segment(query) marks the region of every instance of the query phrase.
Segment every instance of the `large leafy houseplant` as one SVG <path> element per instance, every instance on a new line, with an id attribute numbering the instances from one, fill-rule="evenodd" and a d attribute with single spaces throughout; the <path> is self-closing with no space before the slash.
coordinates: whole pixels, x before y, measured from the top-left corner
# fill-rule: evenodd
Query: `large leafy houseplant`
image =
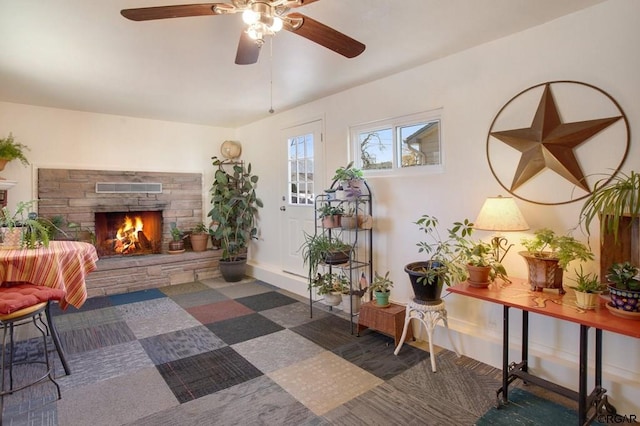
<path id="1" fill-rule="evenodd" d="M 223 251 L 221 259 L 232 261 L 246 259 L 246 250 L 249 242 L 253 239 L 257 239 L 257 222 L 258 208 L 264 207 L 262 201 L 257 197 L 256 190 L 258 176 L 252 174 L 252 168 L 251 164 L 238 163 L 226 161 L 213 157 L 213 165 L 217 168 L 211 188 L 211 209 L 208 214 L 212 221 L 217 222 L 218 226 L 212 231 L 212 235 L 219 240 Z"/>

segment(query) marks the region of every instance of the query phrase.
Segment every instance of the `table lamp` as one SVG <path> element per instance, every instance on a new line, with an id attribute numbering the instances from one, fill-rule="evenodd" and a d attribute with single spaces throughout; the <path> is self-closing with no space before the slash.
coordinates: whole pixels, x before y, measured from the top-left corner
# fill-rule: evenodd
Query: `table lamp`
<path id="1" fill-rule="evenodd" d="M 474 223 L 474 229 L 500 232 L 509 231 L 525 231 L 530 228 L 513 198 L 498 196 L 496 197 L 488 197 L 484 203 Z M 501 262 L 509 250 L 514 244 L 508 245 L 508 240 L 504 237 L 500 235 L 496 235 L 492 239 L 491 243 L 494 250 L 494 254 L 496 259 Z"/>

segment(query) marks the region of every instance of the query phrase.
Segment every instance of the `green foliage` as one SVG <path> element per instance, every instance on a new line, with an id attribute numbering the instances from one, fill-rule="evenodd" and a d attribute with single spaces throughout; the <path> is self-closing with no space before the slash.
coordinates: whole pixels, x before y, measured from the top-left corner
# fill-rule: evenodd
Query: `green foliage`
<path id="1" fill-rule="evenodd" d="M 389 278 L 389 272 L 388 270 L 384 276 L 380 276 L 376 270 L 374 277 L 371 283 L 370 287 L 372 291 L 377 292 L 389 292 L 392 287 L 393 287 L 394 283 Z"/>
<path id="2" fill-rule="evenodd" d="M 0 226 L 6 227 L 10 229 L 19 228 L 21 231 L 21 247 L 31 249 L 39 247 L 41 245 L 48 247 L 50 239 L 49 229 L 44 226 L 42 222 L 38 220 L 37 213 L 32 211 L 35 201 L 35 199 L 27 202 L 22 202 L 17 203 L 15 212 L 12 213 L 5 205 L 0 211 Z"/>
<path id="3" fill-rule="evenodd" d="M 213 157 L 213 165 L 218 167 L 210 190 L 212 207 L 208 214 L 218 225 L 213 232 L 213 236 L 220 241 L 223 252 L 222 256 L 223 260 L 237 260 L 246 255 L 246 249 L 249 242 L 253 239 L 257 239 L 257 224 L 258 208 L 264 207 L 262 201 L 257 197 L 256 190 L 258 176 L 252 174 L 252 167 L 250 163 L 246 166 L 242 163 L 233 163 Z M 232 171 L 227 171 L 226 167 L 231 167 Z"/>
<path id="4" fill-rule="evenodd" d="M 353 167 L 353 160 L 345 167 L 340 167 L 336 169 L 335 174 L 333 178 L 334 181 L 347 181 L 355 179 L 364 179 L 364 174 L 362 170 L 357 168 Z"/>
<path id="5" fill-rule="evenodd" d="M 430 268 L 425 268 L 421 271 L 424 275 L 417 280 L 424 285 L 430 285 L 435 284 L 440 280 L 448 286 L 467 279 L 466 260 L 465 250 L 472 244 L 468 238 L 473 232 L 473 224 L 467 219 L 461 222 L 454 222 L 452 227 L 447 230 L 447 238 L 442 238 L 438 229 L 438 218 L 428 215 L 423 215 L 415 223 L 425 235 L 425 240 L 417 243 L 419 253 L 426 253 L 429 257 Z"/>
<path id="6" fill-rule="evenodd" d="M 25 166 L 29 164 L 29 162 L 23 152 L 29 150 L 28 146 L 22 144 L 15 141 L 13 136 L 10 132 L 7 138 L 0 139 L 0 157 L 9 161 L 17 159 Z"/>
<path id="7" fill-rule="evenodd" d="M 497 260 L 493 246 L 489 243 L 481 241 L 470 241 L 462 240 L 462 249 L 467 262 L 469 265 L 477 267 L 490 267 L 490 277 L 493 282 L 497 276 L 508 283 L 509 281 L 505 267 Z"/>
<path id="8" fill-rule="evenodd" d="M 584 203 L 580 213 L 581 222 L 589 236 L 590 234 L 590 227 L 595 218 L 600 218 L 600 235 L 602 240 L 607 233 L 614 235 L 614 242 L 617 242 L 621 216 L 627 216 L 633 218 L 640 218 L 640 174 L 632 170 L 629 175 L 621 172 L 608 183 L 609 177 L 600 180 L 594 185 L 594 189 Z"/>
<path id="9" fill-rule="evenodd" d="M 330 237 L 325 234 L 308 234 L 304 233 L 305 241 L 301 247 L 304 265 L 308 266 L 308 276 L 310 281 L 312 281 L 317 272 L 318 265 L 324 262 L 328 254 L 334 252 L 350 252 L 352 247 L 335 237 Z"/>
<path id="10" fill-rule="evenodd" d="M 309 288 L 315 288 L 318 295 L 323 295 L 331 293 L 349 294 L 349 281 L 346 276 L 342 274 L 330 273 L 320 274 L 318 273 L 316 278 L 310 282 Z"/>
<path id="11" fill-rule="evenodd" d="M 344 213 L 344 209 L 340 204 L 334 205 L 330 203 L 326 203 L 321 206 L 320 206 L 318 210 L 319 214 L 319 218 L 322 218 L 330 216 L 339 215 L 343 215 Z"/>
<path id="12" fill-rule="evenodd" d="M 209 231 L 207 226 L 202 222 L 201 222 L 197 224 L 192 228 L 192 234 L 207 234 L 208 232 Z"/>
<path id="13" fill-rule="evenodd" d="M 614 263 L 609 269 L 606 277 L 609 282 L 615 285 L 616 288 L 623 290 L 632 290 L 636 291 L 640 290 L 640 281 L 638 278 L 639 269 L 631 264 L 630 262 L 626 262 L 622 263 Z"/>
<path id="14" fill-rule="evenodd" d="M 183 233 L 177 226 L 175 222 L 170 223 L 170 231 L 172 238 L 173 241 L 179 241 L 184 238 L 183 237 Z"/>
<path id="15" fill-rule="evenodd" d="M 554 231 L 548 228 L 543 228 L 535 231 L 533 238 L 528 238 L 522 239 L 521 243 L 531 255 L 541 258 L 550 258 L 558 260 L 558 265 L 565 271 L 569 263 L 574 260 L 578 259 L 584 262 L 589 260 L 593 260 L 594 256 L 587 246 L 570 236 L 557 236 Z"/>
<path id="16" fill-rule="evenodd" d="M 580 271 L 575 270 L 576 275 L 576 279 L 570 279 L 576 282 L 576 286 L 570 286 L 568 287 L 576 291 L 586 293 L 595 293 L 603 291 L 605 287 L 601 284 L 598 275 L 594 273 L 584 273 L 582 266 L 580 264 Z"/>

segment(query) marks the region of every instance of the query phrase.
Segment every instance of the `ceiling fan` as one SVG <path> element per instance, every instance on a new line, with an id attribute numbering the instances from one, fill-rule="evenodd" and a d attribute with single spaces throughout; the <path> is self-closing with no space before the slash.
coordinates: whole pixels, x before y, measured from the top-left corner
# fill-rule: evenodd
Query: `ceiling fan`
<path id="1" fill-rule="evenodd" d="M 292 32 L 310 40 L 348 58 L 356 57 L 365 50 L 365 45 L 338 31 L 300 13 L 290 13 L 290 8 L 297 8 L 319 0 L 231 0 L 230 3 L 211 3 L 176 5 L 127 9 L 120 11 L 125 18 L 135 21 L 142 21 L 184 17 L 233 14 L 242 12 L 243 21 L 247 24 L 246 30 L 242 32 L 237 51 L 235 63 L 240 65 L 256 63 L 266 35 L 273 35 L 282 29 Z"/>

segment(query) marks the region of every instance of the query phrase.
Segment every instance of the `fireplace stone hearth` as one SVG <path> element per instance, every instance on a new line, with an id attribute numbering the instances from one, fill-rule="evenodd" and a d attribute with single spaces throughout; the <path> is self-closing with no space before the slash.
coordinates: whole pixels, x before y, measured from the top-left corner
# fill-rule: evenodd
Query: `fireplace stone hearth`
<path id="1" fill-rule="evenodd" d="M 78 224 L 85 233 L 95 236 L 96 230 L 95 214 L 99 212 L 124 212 L 161 211 L 161 253 L 136 256 L 112 256 L 98 259 L 98 270 L 88 275 L 87 281 L 88 292 L 90 296 L 113 294 L 149 288 L 153 288 L 219 276 L 218 261 L 221 250 L 209 250 L 197 253 L 188 251 L 177 255 L 166 254 L 171 236 L 170 230 L 172 222 L 183 231 L 187 231 L 203 220 L 203 181 L 201 173 L 186 173 L 60 169 L 38 168 L 38 215 L 47 218 L 60 216 L 65 224 L 72 222 Z M 149 192 L 96 192 L 96 184 L 103 182 L 116 183 L 153 183 L 154 190 Z M 77 229 L 62 228 L 69 236 L 76 236 Z"/>

